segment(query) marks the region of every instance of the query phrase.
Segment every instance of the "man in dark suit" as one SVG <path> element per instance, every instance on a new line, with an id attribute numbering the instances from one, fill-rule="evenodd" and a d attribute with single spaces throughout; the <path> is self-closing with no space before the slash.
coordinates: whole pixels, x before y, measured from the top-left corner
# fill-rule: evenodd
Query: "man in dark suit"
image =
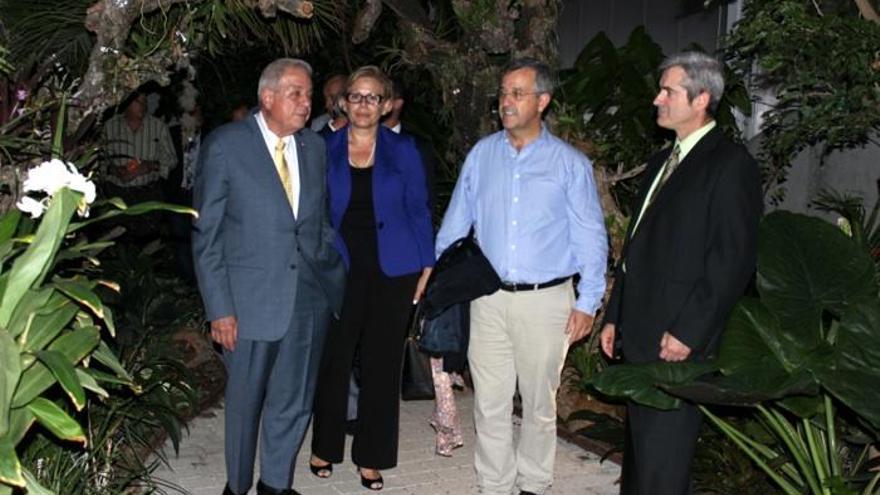
<path id="1" fill-rule="evenodd" d="M 325 147 L 322 139 L 304 127 L 309 116 L 312 96 L 311 66 L 298 59 L 279 59 L 266 66 L 258 83 L 259 110 L 241 121 L 221 126 L 204 142 L 195 179 L 194 205 L 200 215 L 194 226 L 193 247 L 197 276 L 213 339 L 222 345 L 228 374 L 225 401 L 225 423 L 227 484 L 223 494 L 246 494 L 251 486 L 258 431 L 260 435 L 260 477 L 257 494 L 291 494 L 294 461 L 309 421 L 317 371 L 329 318 L 339 312 L 344 286 L 344 271 L 339 254 L 332 245 L 335 237 L 329 222 L 325 181 Z"/>
<path id="2" fill-rule="evenodd" d="M 758 165 L 743 147 L 732 143 L 715 124 L 713 116 L 725 87 L 720 63 L 704 53 L 687 52 L 667 59 L 661 67 L 660 90 L 653 103 L 658 109 L 657 123 L 676 132 L 674 145 L 649 159 L 642 188 L 637 196 L 623 253 L 615 274 L 615 281 L 600 339 L 604 354 L 613 356 L 617 338 L 625 362 L 704 360 L 715 352 L 728 316 L 751 278 L 756 264 L 757 228 L 763 205 Z M 629 402 L 627 447 L 625 452 L 621 493 L 629 495 L 682 495 L 691 492 L 690 470 L 702 416 L 693 404 L 685 404 L 678 410 L 662 411 Z"/>

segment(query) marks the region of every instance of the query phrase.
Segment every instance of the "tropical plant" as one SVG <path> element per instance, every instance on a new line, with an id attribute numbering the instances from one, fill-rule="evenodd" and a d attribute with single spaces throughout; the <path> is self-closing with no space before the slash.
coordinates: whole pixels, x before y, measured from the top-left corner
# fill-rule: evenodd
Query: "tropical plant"
<path id="1" fill-rule="evenodd" d="M 595 378 L 592 385 L 604 393 L 663 409 L 676 408 L 682 398 L 697 403 L 712 423 L 731 439 L 787 494 L 877 493 L 880 475 L 865 472 L 866 449 L 880 427 L 880 390 L 875 386 L 880 377 L 880 301 L 873 262 L 867 252 L 833 225 L 816 218 L 780 211 L 767 215 L 760 225 L 757 288 L 760 298 L 746 297 L 738 304 L 729 320 L 717 358 L 705 362 L 628 364 L 609 367 Z M 750 436 L 717 414 L 717 405 L 753 408 L 754 414 L 777 439 L 769 444 Z"/>
<path id="2" fill-rule="evenodd" d="M 880 18 L 877 14 L 877 2 L 870 0 L 750 0 L 743 3 L 742 17 L 726 40 L 725 52 L 732 65 L 754 87 L 774 95 L 765 102 L 770 108 L 763 114 L 762 135 L 759 152 L 765 175 L 764 187 L 768 191 L 784 181 L 793 159 L 803 149 L 815 145 L 822 157 L 835 150 L 862 146 L 875 140 L 880 126 L 880 52 Z"/>
<path id="3" fill-rule="evenodd" d="M 856 243 L 860 246 L 874 259 L 878 277 L 880 277 L 880 198 L 874 205 L 870 212 L 866 212 L 862 197 L 846 194 L 842 194 L 827 190 L 819 193 L 813 204 L 818 210 L 836 213 L 842 217 L 838 221 Z M 878 190 L 880 190 L 880 182 L 878 182 Z"/>
<path id="4" fill-rule="evenodd" d="M 128 370 L 139 391 L 135 392 L 125 384 L 110 383 L 103 385 L 110 395 L 99 400 L 89 400 L 85 408 L 77 416 L 83 425 L 90 448 L 72 449 L 41 433 L 35 434 L 22 454 L 22 464 L 29 467 L 39 482 L 59 494 L 111 494 L 122 493 L 134 487 L 145 488 L 158 492 L 178 489 L 154 478 L 150 474 L 166 459 L 161 451 L 156 449 L 157 443 L 167 434 L 176 452 L 181 437 L 182 421 L 191 415 L 197 403 L 196 391 L 190 385 L 193 380 L 189 371 L 181 362 L 175 349 L 166 342 L 150 337 L 119 351 L 122 366 Z"/>
<path id="5" fill-rule="evenodd" d="M 94 185 L 78 173 L 73 165 L 54 159 L 30 170 L 23 190 L 43 192 L 46 196 L 39 200 L 24 195 L 17 205 L 39 219 L 37 223 L 14 208 L 0 218 L 0 378 L 0 495 L 11 494 L 13 487 L 25 487 L 34 493 L 50 493 L 19 460 L 19 446 L 36 423 L 60 441 L 87 444 L 88 438 L 81 424 L 73 418 L 71 410 L 82 411 L 87 402 L 86 390 L 105 399 L 109 394 L 101 383 L 123 384 L 138 392 L 139 388 L 102 337 L 102 327 L 112 336 L 115 332 L 113 313 L 95 293 L 98 284 L 116 288 L 114 282 L 90 279 L 100 252 L 113 243 L 105 241 L 91 242 L 84 233 L 85 226 L 121 215 L 136 215 L 159 209 L 190 213 L 191 209 L 155 202 L 129 207 L 117 198 L 94 203 Z M 63 102 L 52 148 L 60 157 L 64 109 Z M 72 221 L 77 211 L 81 215 L 93 214 L 89 220 Z M 56 399 L 55 385 L 64 392 Z"/>

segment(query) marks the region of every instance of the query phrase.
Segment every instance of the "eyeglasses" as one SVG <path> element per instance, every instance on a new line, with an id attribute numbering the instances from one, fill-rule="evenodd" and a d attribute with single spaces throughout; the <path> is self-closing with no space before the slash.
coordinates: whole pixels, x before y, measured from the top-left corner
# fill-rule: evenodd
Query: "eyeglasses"
<path id="1" fill-rule="evenodd" d="M 370 93 L 365 94 L 352 92 L 345 95 L 346 99 L 349 103 L 356 104 L 364 102 L 364 103 L 372 105 L 378 105 L 382 102 L 384 98 L 383 96 Z"/>
<path id="2" fill-rule="evenodd" d="M 521 101 L 527 96 L 535 95 L 539 95 L 545 93 L 544 91 L 533 91 L 531 92 L 523 91 L 519 89 L 515 89 L 511 91 L 506 91 L 502 89 L 499 89 L 497 95 L 499 101 L 503 100 L 504 98 L 509 96 L 517 101 Z"/>

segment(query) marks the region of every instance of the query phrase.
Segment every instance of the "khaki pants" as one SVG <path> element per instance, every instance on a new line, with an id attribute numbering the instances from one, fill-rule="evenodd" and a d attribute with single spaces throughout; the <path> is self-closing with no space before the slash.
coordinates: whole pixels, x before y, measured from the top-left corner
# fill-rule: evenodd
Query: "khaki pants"
<path id="1" fill-rule="evenodd" d="M 478 485 L 482 493 L 510 495 L 515 488 L 541 494 L 551 485 L 556 446 L 556 395 L 560 382 L 560 375 L 569 344 L 565 328 L 574 303 L 573 289 L 570 282 L 542 290 L 515 292 L 500 291 L 476 300 L 471 305 L 471 330 L 468 356 L 475 389 L 474 415 L 476 428 L 475 465 Z M 514 446 L 512 419 L 512 399 L 518 386 L 522 402 L 523 413 L 521 433 L 518 444 Z"/>

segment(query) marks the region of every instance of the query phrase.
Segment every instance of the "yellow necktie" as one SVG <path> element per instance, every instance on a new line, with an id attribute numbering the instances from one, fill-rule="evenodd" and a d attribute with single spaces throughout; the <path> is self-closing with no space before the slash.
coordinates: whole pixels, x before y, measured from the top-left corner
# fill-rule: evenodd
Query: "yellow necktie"
<path id="1" fill-rule="evenodd" d="M 279 139 L 275 145 L 274 161 L 276 169 L 285 191 L 289 203 L 293 208 L 293 196 L 291 179 L 284 151 L 285 149 L 285 142 L 283 139 Z"/>

